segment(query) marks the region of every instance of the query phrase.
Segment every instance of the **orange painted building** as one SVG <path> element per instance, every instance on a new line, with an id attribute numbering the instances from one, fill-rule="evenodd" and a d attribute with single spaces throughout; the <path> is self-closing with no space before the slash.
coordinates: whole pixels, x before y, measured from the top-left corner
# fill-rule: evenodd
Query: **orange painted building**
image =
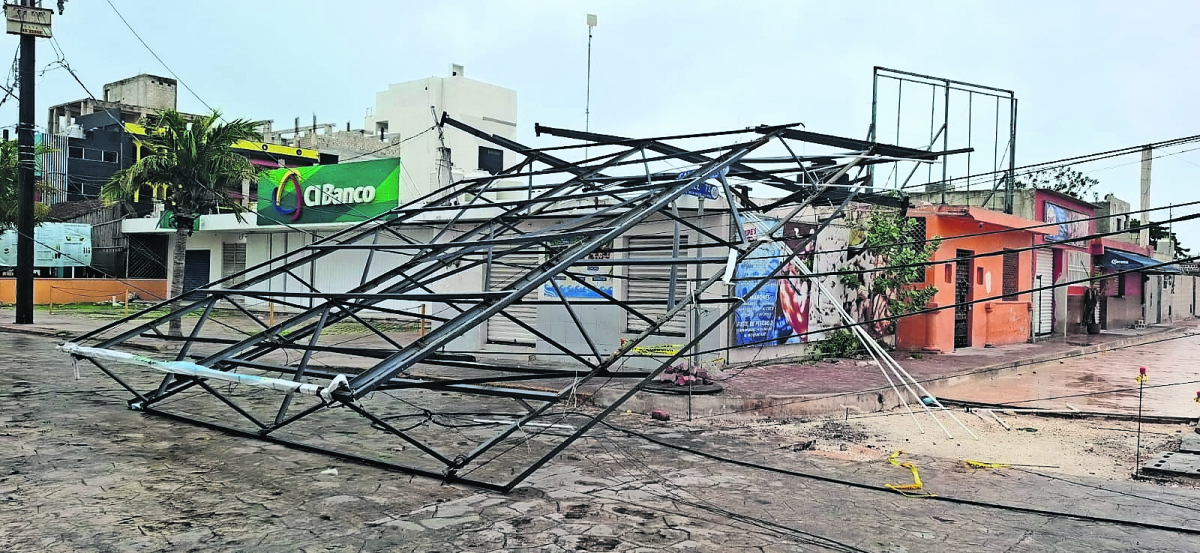
<path id="1" fill-rule="evenodd" d="M 1032 280 L 1033 252 L 1028 248 L 1041 244 L 1037 236 L 1047 233 L 1043 229 L 1000 231 L 1037 225 L 1034 221 L 977 207 L 937 205 L 911 208 L 908 217 L 924 218 L 927 238 L 942 237 L 942 242 L 930 261 L 945 261 L 926 268 L 925 283 L 914 286 L 936 286 L 938 291 L 926 308 L 934 311 L 901 318 L 897 324 L 897 350 L 943 353 L 966 347 L 985 347 L 1028 342 L 1032 337 L 1032 299 L 1030 293 L 1011 293 L 1026 290 Z M 975 302 L 962 306 L 954 306 L 963 302 Z"/>

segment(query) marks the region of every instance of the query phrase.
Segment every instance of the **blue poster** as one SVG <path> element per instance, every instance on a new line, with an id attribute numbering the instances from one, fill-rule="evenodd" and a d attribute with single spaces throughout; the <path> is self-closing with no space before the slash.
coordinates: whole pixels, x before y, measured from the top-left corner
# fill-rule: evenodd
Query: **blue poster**
<path id="1" fill-rule="evenodd" d="M 798 262 L 811 264 L 812 241 L 803 240 L 814 231 L 811 225 L 798 223 L 786 223 L 781 230 L 788 250 L 779 243 L 764 244 L 737 266 L 735 296 L 747 300 L 735 310 L 734 344 L 738 346 L 763 346 L 806 343 L 809 326 L 810 291 L 811 283 L 807 278 L 795 278 L 800 272 L 791 264 L 782 268 L 775 279 L 771 279 L 751 295 L 750 291 L 760 279 L 770 275 L 795 248 L 804 248 L 805 253 L 797 257 Z"/>
<path id="2" fill-rule="evenodd" d="M 778 336 L 774 327 L 777 321 L 776 310 L 778 291 L 778 281 L 772 280 L 750 296 L 750 290 L 756 282 L 752 280 L 737 280 L 735 286 L 735 295 L 746 300 L 735 310 L 735 345 L 774 345 L 765 342 Z M 781 250 L 775 244 L 766 244 L 758 248 L 752 255 L 737 266 L 736 277 L 740 279 L 755 279 L 767 276 L 779 266 Z"/>
<path id="3" fill-rule="evenodd" d="M 569 299 L 601 299 L 605 297 L 595 290 L 599 290 L 611 297 L 614 293 L 611 272 L 613 268 L 609 265 L 588 265 L 584 259 L 580 265 L 575 265 L 569 270 L 577 278 L 572 278 L 562 274 L 554 275 L 553 280 L 553 285 L 549 282 L 543 285 L 543 292 L 546 298 L 559 298 L 558 290 L 561 290 L 563 296 Z M 590 253 L 587 259 L 596 260 L 607 260 L 610 256 L 609 252 L 603 250 Z M 590 287 L 584 285 L 579 280 L 585 281 Z"/>

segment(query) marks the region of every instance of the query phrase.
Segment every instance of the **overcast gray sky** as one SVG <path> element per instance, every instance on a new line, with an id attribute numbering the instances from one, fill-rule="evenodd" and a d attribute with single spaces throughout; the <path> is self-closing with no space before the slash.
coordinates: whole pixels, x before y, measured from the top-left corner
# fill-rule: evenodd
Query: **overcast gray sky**
<path id="1" fill-rule="evenodd" d="M 1200 79 L 1193 62 L 1200 48 L 1200 4 L 1193 2 L 737 2 L 668 1 L 572 2 L 229 0 L 111 0 L 147 43 L 204 101 L 234 117 L 272 119 L 284 127 L 295 117 L 359 126 L 376 93 L 390 84 L 445 73 L 450 62 L 464 64 L 468 77 L 517 90 L 520 104 L 520 139 L 537 146 L 532 124 L 583 128 L 588 12 L 600 16 L 593 44 L 591 129 L 627 135 L 658 135 L 800 121 L 813 131 L 862 138 L 869 127 L 873 66 L 882 66 L 1014 90 L 1019 100 L 1017 163 L 1022 165 L 1200 133 L 1200 116 L 1193 105 Z M 105 83 L 144 72 L 170 76 L 102 0 L 70 0 L 54 31 L 66 60 L 95 95 Z M 1194 145 L 1161 152 L 1154 166 L 1153 205 L 1200 200 L 1200 150 Z M 1133 155 L 1078 167 L 1101 181 L 1100 193 L 1111 192 L 1137 205 L 1137 159 Z M 37 120 L 43 126 L 47 107 L 87 95 L 65 70 L 51 68 L 39 77 Z M 1200 223 L 1177 228 L 1185 245 L 1200 246 Z M 38 71 L 57 58 L 48 40 L 38 40 Z M 0 125 L 15 124 L 18 106 L 11 100 L 0 107 Z M 181 89 L 180 110 L 204 111 L 198 99 Z M 3 43 L 15 52 L 18 38 L 9 34 Z"/>

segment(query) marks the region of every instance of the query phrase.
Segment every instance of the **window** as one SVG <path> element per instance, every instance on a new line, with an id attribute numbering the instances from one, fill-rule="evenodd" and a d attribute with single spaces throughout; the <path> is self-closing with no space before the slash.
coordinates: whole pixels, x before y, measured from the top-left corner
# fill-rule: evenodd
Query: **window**
<path id="1" fill-rule="evenodd" d="M 1125 274 L 1121 274 L 1116 276 L 1117 282 L 1117 291 L 1116 295 L 1119 297 L 1124 297 L 1126 294 L 1126 285 L 1127 279 Z"/>
<path id="2" fill-rule="evenodd" d="M 1087 281 L 1090 277 L 1091 270 L 1090 263 L 1090 256 L 1087 252 L 1071 251 L 1066 251 L 1067 268 L 1066 272 L 1067 280 L 1076 286 L 1087 286 Z"/>
<path id="3" fill-rule="evenodd" d="M 480 146 L 479 151 L 478 168 L 491 174 L 494 175 L 503 170 L 503 156 L 502 151 L 498 149 Z"/>
<path id="4" fill-rule="evenodd" d="M 1002 292 L 1004 301 L 1018 301 L 1018 296 L 1019 252 L 1009 251 L 1005 251 L 1003 255 L 1003 263 Z"/>
<path id="5" fill-rule="evenodd" d="M 117 163 L 119 159 L 119 152 L 80 147 L 68 147 L 68 157 L 75 159 L 82 159 L 90 161 L 97 161 L 109 163 Z"/>
<path id="6" fill-rule="evenodd" d="M 924 247 L 927 239 L 927 222 L 925 217 L 910 217 L 908 220 L 913 221 L 906 240 L 912 242 L 913 249 L 919 249 Z M 915 283 L 922 283 L 926 282 L 926 274 L 929 267 L 918 267 L 916 278 L 912 281 Z"/>

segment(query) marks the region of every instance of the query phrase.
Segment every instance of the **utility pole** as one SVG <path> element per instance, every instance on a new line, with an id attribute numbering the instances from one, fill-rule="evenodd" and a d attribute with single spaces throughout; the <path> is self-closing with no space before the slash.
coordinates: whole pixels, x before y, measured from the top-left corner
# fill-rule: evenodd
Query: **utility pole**
<path id="1" fill-rule="evenodd" d="M 34 0 L 20 0 L 20 5 L 5 5 L 6 33 L 20 35 L 19 84 L 18 159 L 18 201 L 16 295 L 16 324 L 33 324 L 34 268 L 34 222 L 35 152 L 34 129 L 35 107 L 34 73 L 35 63 L 35 40 L 37 36 L 49 37 L 52 10 L 37 8 Z"/>
<path id="2" fill-rule="evenodd" d="M 1140 195 L 1140 207 L 1139 222 L 1141 227 L 1139 231 L 1139 245 L 1145 247 L 1150 247 L 1149 213 L 1150 205 L 1151 171 L 1152 159 L 1152 147 L 1146 146 L 1142 151 L 1141 162 Z"/>
<path id="3" fill-rule="evenodd" d="M 588 29 L 587 66 L 586 88 L 585 111 L 585 132 L 590 131 L 590 88 L 591 66 L 591 51 L 593 32 L 594 27 L 598 25 L 598 19 L 596 15 L 592 14 L 588 14 L 586 18 Z M 584 157 L 588 158 L 588 148 L 584 148 Z"/>
<path id="4" fill-rule="evenodd" d="M 33 126 L 35 102 L 34 91 L 35 38 L 30 35 L 21 34 L 20 39 L 19 82 L 18 162 L 18 202 L 16 296 L 16 324 L 33 324 L 33 278 L 34 246 L 33 242 L 34 224 L 33 218 L 34 206 L 34 135 Z"/>
<path id="5" fill-rule="evenodd" d="M 598 19 L 596 15 L 587 14 L 588 37 L 587 58 L 587 80 L 586 89 L 585 112 L 585 132 L 590 130 L 590 85 L 591 63 L 591 47 L 594 27 L 598 25 Z"/>

